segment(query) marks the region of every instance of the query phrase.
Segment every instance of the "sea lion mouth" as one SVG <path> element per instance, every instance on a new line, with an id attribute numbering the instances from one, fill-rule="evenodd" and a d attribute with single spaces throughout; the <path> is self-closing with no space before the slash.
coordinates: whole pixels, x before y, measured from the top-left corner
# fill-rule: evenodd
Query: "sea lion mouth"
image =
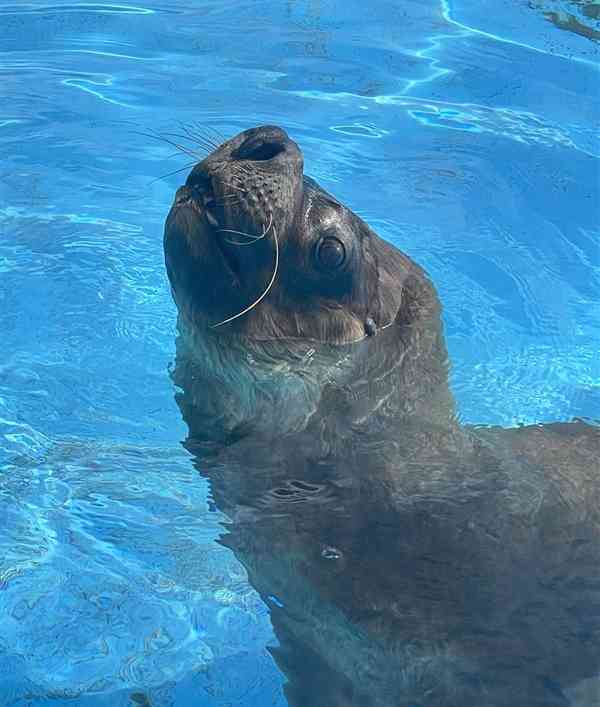
<path id="1" fill-rule="evenodd" d="M 238 288 L 242 280 L 242 273 L 238 263 L 232 253 L 225 245 L 224 232 L 228 230 L 222 226 L 223 216 L 220 212 L 218 200 L 210 178 L 196 173 L 193 179 L 189 178 L 185 185 L 177 189 L 172 208 L 172 215 L 176 214 L 179 209 L 190 209 L 200 222 L 201 228 L 196 230 L 196 237 L 212 238 L 223 263 L 231 276 L 231 285 Z M 202 233 L 198 234 L 199 229 Z"/>
<path id="2" fill-rule="evenodd" d="M 185 185 L 179 188 L 176 192 L 172 208 L 175 209 L 187 206 L 195 210 L 212 228 L 217 229 L 220 227 L 218 216 L 217 199 L 210 178 L 201 180 L 197 178 L 192 181 L 188 180 Z"/>

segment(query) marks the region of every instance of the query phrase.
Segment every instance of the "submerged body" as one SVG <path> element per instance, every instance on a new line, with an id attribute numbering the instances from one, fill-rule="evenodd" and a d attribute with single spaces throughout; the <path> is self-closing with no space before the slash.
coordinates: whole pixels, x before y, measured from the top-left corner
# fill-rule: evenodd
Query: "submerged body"
<path id="1" fill-rule="evenodd" d="M 600 673 L 600 495 L 598 489 L 600 428 L 580 422 L 507 430 L 459 426 L 448 386 L 447 359 L 436 292 L 423 271 L 304 174 L 300 150 L 280 128 L 268 126 L 243 132 L 222 145 L 196 166 L 177 195 L 165 228 L 165 261 L 180 316 L 175 373 L 178 402 L 190 432 L 186 445 L 196 456 L 199 470 L 210 478 L 215 502 L 232 520 L 223 539 L 247 569 L 252 584 L 269 605 L 280 646 L 272 652 L 288 679 L 286 694 L 291 705 L 325 707 L 420 705 L 434 707 L 569 705 L 568 688 Z"/>

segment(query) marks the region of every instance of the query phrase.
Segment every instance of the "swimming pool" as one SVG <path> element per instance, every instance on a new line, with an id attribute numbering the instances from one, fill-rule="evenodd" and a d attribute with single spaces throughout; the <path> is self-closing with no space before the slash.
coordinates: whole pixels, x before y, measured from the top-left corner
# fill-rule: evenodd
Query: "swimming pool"
<path id="1" fill-rule="evenodd" d="M 429 271 L 442 299 L 454 390 L 463 421 L 506 425 L 584 417 L 600 419 L 600 318 L 598 8 L 587 2 L 491 2 L 483 0 L 358 3 L 321 0 L 187 2 L 168 0 L 144 4 L 14 2 L 1 4 L 0 177 L 0 704 L 155 705 L 284 705 L 283 678 L 266 649 L 274 640 L 268 612 L 232 554 L 216 542 L 223 519 L 181 445 L 185 435 L 168 372 L 174 353 L 175 315 L 163 266 L 162 233 L 164 220 L 188 159 L 149 132 L 168 133 L 182 123 L 230 134 L 261 123 L 280 123 L 303 148 L 307 172 Z"/>

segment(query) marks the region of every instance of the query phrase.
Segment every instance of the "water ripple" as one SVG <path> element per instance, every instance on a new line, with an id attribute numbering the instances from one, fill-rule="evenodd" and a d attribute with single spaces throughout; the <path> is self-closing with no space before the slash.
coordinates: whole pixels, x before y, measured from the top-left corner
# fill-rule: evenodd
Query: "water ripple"
<path id="1" fill-rule="evenodd" d="M 542 116 L 532 112 L 504 107 L 493 107 L 479 104 L 428 100 L 416 98 L 404 94 L 392 95 L 363 96 L 344 92 L 339 93 L 314 91 L 292 91 L 299 97 L 343 104 L 347 107 L 356 104 L 374 103 L 379 106 L 390 106 L 403 108 L 409 116 L 426 126 L 472 132 L 488 132 L 506 139 L 514 140 L 525 144 L 534 143 L 549 145 L 555 144 L 578 150 L 593 157 L 600 157 L 600 135 L 595 127 L 582 124 L 561 125 L 550 122 Z M 360 131 L 354 131 L 352 135 L 361 135 Z"/>
<path id="2" fill-rule="evenodd" d="M 153 449 L 81 445 L 75 440 L 48 449 L 42 464 L 13 466 L 0 478 L 0 609 L 4 617 L 2 645 L 5 654 L 27 656 L 29 679 L 49 693 L 68 692 L 72 695 L 143 686 L 146 690 L 192 674 L 216 660 L 248 647 L 248 640 L 260 643 L 270 631 L 260 602 L 228 551 L 213 542 L 222 531 L 219 515 L 208 510 L 205 484 L 200 483 L 185 453 Z"/>
<path id="3" fill-rule="evenodd" d="M 550 55 L 578 63 L 584 64 L 598 71 L 600 67 L 597 61 L 593 61 L 582 56 L 577 56 L 575 52 L 570 53 L 556 48 L 547 41 L 547 46 L 542 46 L 529 43 L 472 26 L 471 26 L 455 18 L 465 12 L 465 7 L 469 11 L 468 3 L 463 1 L 454 3 L 450 0 L 440 0 L 444 18 L 452 25 L 473 35 L 484 37 L 493 41 L 512 45 L 526 50 Z M 477 0 L 477 14 L 480 20 L 486 18 L 486 13 L 482 11 L 481 0 Z M 503 16 L 508 17 L 514 22 L 515 18 L 514 14 L 507 13 Z M 496 3 L 492 6 L 490 2 L 490 7 L 497 7 Z M 494 22 L 499 18 L 494 15 Z"/>
<path id="4" fill-rule="evenodd" d="M 0 15 L 37 15 L 77 13 L 118 14 L 149 15 L 155 14 L 155 10 L 148 8 L 129 5 L 121 5 L 105 3 L 81 3 L 50 5 L 46 5 L 23 3 L 18 5 L 7 4 L 0 6 Z"/>

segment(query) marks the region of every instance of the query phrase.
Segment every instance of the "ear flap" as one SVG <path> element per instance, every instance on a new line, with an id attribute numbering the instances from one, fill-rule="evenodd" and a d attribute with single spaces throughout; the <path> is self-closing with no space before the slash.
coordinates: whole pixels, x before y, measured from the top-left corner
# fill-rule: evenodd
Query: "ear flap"
<path id="1" fill-rule="evenodd" d="M 373 239 L 374 235 L 366 225 L 361 224 L 361 237 L 360 241 L 361 257 L 361 273 L 358 297 L 363 306 L 363 310 L 360 314 L 364 322 L 371 320 L 376 328 L 384 325 L 388 322 L 382 321 L 383 309 L 380 294 L 380 274 L 378 257 Z"/>
<path id="2" fill-rule="evenodd" d="M 440 318 L 441 307 L 433 285 L 423 271 L 415 270 L 408 273 L 401 287 L 401 301 L 394 320 L 395 325 L 409 326 L 419 322 L 424 322 Z"/>

